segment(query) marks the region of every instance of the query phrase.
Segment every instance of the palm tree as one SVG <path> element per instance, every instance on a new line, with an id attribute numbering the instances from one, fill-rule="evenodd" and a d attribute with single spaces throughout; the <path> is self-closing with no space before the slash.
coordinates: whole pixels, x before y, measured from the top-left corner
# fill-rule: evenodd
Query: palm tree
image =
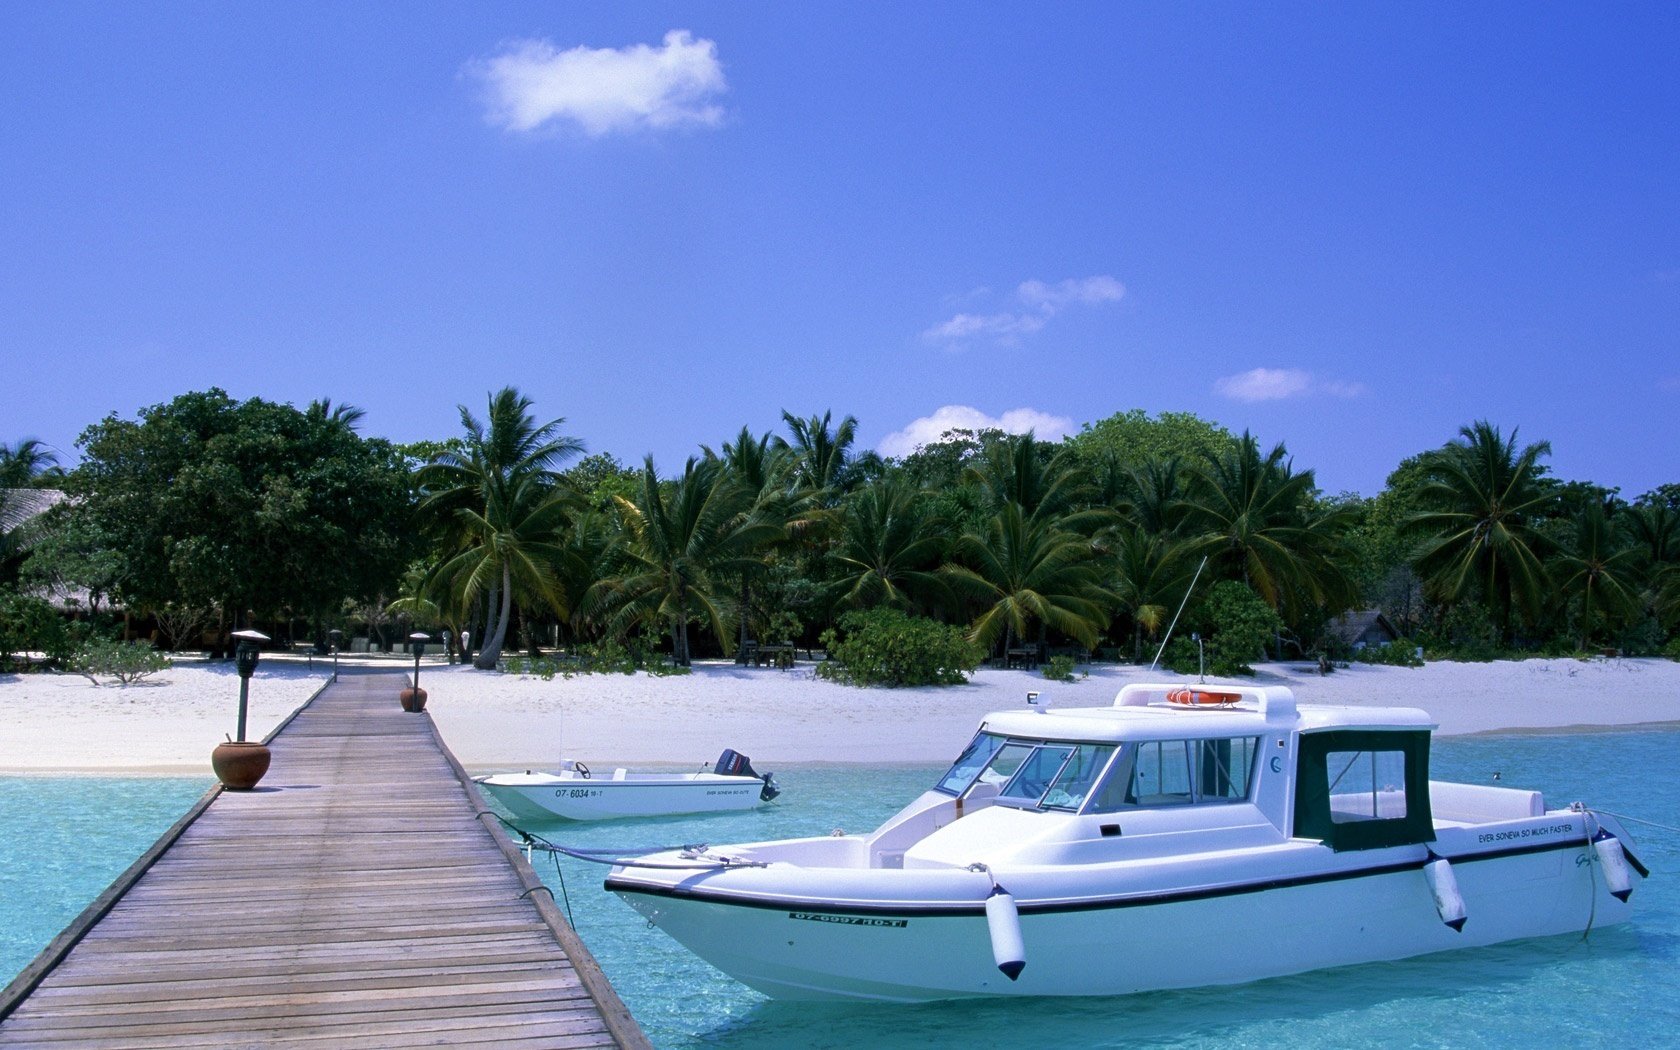
<path id="1" fill-rule="evenodd" d="M 752 494 L 727 474 L 717 458 L 688 459 L 682 476 L 668 486 L 660 482 L 651 455 L 646 459 L 636 499 L 614 498 L 624 527 L 618 552 L 623 569 L 593 586 L 585 612 L 602 616 L 609 629 L 622 632 L 637 622 L 658 622 L 670 627 L 674 662 L 683 667 L 691 664 L 688 623 L 696 617 L 710 627 L 728 651 L 731 613 L 724 591 L 724 580 L 751 564 L 760 546 L 785 535 L 779 523 L 747 514 Z"/>
<path id="2" fill-rule="evenodd" d="M 0 444 L 0 583 L 15 579 L 25 557 L 40 538 L 43 511 L 57 499 L 56 494 L 29 491 L 39 478 L 54 468 L 58 457 L 37 439 L 23 439 L 12 445 Z"/>
<path id="3" fill-rule="evenodd" d="M 1102 569 L 1089 541 L 1048 521 L 1029 517 L 1017 503 L 1007 503 L 989 520 L 985 534 L 967 533 L 958 540 L 955 551 L 973 565 L 949 565 L 942 570 L 954 587 L 981 601 L 985 607 L 969 628 L 969 639 L 989 649 L 1002 635 L 1006 654 L 1015 638 L 1025 638 L 1030 627 L 1053 628 L 1093 648 L 1108 620 L 1107 607 L 1115 597 L 1101 586 Z"/>
<path id="4" fill-rule="evenodd" d="M 845 504 L 831 557 L 839 572 L 829 586 L 839 604 L 863 609 L 885 604 L 904 610 L 916 609 L 941 596 L 946 589 L 935 568 L 942 558 L 946 544 L 938 518 L 927 511 L 926 493 L 900 479 L 890 478 L 854 493 Z"/>
<path id="5" fill-rule="evenodd" d="M 1182 546 L 1140 527 L 1116 529 L 1112 540 L 1116 578 L 1114 589 L 1118 607 L 1131 616 L 1133 623 L 1133 660 L 1141 660 L 1145 631 L 1153 642 L 1177 604 L 1183 600 L 1194 576 L 1194 562 L 1184 557 Z"/>
<path id="6" fill-rule="evenodd" d="M 1281 442 L 1262 456 L 1257 440 L 1246 431 L 1234 446 L 1192 473 L 1181 508 L 1188 542 L 1187 556 L 1207 555 L 1228 577 L 1242 580 L 1273 608 L 1297 613 L 1309 604 L 1320 606 L 1350 603 L 1357 589 L 1341 565 L 1346 552 L 1341 536 L 1352 521 L 1351 508 L 1317 504 L 1313 471 L 1295 472 Z"/>
<path id="7" fill-rule="evenodd" d="M 1504 642 L 1511 640 L 1513 608 L 1535 616 L 1550 588 L 1542 559 L 1551 544 L 1533 525 L 1548 495 L 1540 481 L 1545 471 L 1539 459 L 1551 453 L 1549 442 L 1540 441 L 1518 449 L 1515 428 L 1508 439 L 1486 420 L 1461 428 L 1459 438 L 1419 459 L 1424 478 L 1414 497 L 1422 509 L 1407 518 L 1406 527 L 1423 538 L 1414 560 L 1417 572 L 1435 599 L 1449 603 L 1477 595 L 1492 607 Z"/>
<path id="8" fill-rule="evenodd" d="M 311 401 L 304 414 L 313 420 L 326 421 L 350 431 L 356 430 L 366 415 L 365 410 L 350 404 L 333 405 L 330 398 L 322 398 Z"/>
<path id="9" fill-rule="evenodd" d="M 515 599 L 540 600 L 564 615 L 565 607 L 554 573 L 567 554 L 557 538 L 574 503 L 555 469 L 561 462 L 583 451 L 583 442 L 560 433 L 563 418 L 538 425 L 531 412 L 532 402 L 509 386 L 489 396 L 486 422 L 481 422 L 464 406 L 458 406 L 466 436 L 461 451 L 443 450 L 417 476 L 424 495 L 420 509 L 440 539 L 446 555 L 428 576 L 428 585 L 452 590 L 451 600 L 469 608 L 483 597 L 487 608 L 483 647 L 473 663 L 482 670 L 496 667 Z"/>
<path id="10" fill-rule="evenodd" d="M 777 447 L 789 450 L 792 455 L 791 479 L 794 492 L 821 506 L 831 506 L 850 481 L 848 468 L 852 460 L 851 447 L 855 440 L 858 421 L 848 414 L 836 427 L 832 425 L 830 411 L 801 420 L 784 410 L 782 415 L 793 440 L 776 439 Z"/>
<path id="11" fill-rule="evenodd" d="M 1639 609 L 1638 583 L 1636 579 L 1637 563 L 1641 552 L 1631 545 L 1620 543 L 1601 502 L 1595 500 L 1588 503 L 1578 515 L 1573 547 L 1559 554 L 1553 567 L 1560 592 L 1567 597 L 1577 597 L 1580 603 L 1579 647 L 1586 651 L 1591 641 L 1595 608 L 1609 615 L 1629 615 Z"/>
<path id="12" fill-rule="evenodd" d="M 755 438 L 747 426 L 743 426 L 734 442 L 724 442 L 720 459 L 727 473 L 750 497 L 740 512 L 745 518 L 786 524 L 794 517 L 794 501 L 787 491 L 787 478 L 791 468 L 792 456 L 785 443 L 780 443 L 768 433 Z M 739 578 L 738 644 L 744 648 L 748 641 L 753 577 L 765 570 L 763 555 L 742 563 Z M 705 451 L 709 458 L 715 455 L 708 446 Z"/>
<path id="13" fill-rule="evenodd" d="M 1075 457 L 1063 450 L 1047 461 L 1039 454 L 1038 443 L 1031 431 L 985 445 L 976 462 L 964 469 L 964 480 L 979 486 L 987 495 L 990 507 L 997 508 L 1013 502 L 1029 517 L 1057 521 L 1061 528 L 1086 534 L 1113 520 L 1112 510 L 1090 506 L 1097 492 Z"/>
<path id="14" fill-rule="evenodd" d="M 57 456 L 52 450 L 37 439 L 27 438 L 10 445 L 0 444 L 0 489 L 29 487 L 40 476 L 50 471 L 57 463 Z"/>

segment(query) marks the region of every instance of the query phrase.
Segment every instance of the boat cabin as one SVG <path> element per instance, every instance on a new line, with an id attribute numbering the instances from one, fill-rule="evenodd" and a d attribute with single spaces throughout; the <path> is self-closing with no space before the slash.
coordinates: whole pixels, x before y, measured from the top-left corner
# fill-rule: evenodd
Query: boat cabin
<path id="1" fill-rule="evenodd" d="M 1221 686 L 1200 690 L 1161 685 L 1128 685 L 1109 708 L 1009 712 L 991 716 L 932 790 L 955 801 L 956 816 L 983 806 L 1097 817 L 1103 836 L 1123 835 L 1126 819 L 1172 814 L 1181 826 L 1192 809 L 1245 808 L 1232 821 L 1245 824 L 1256 809 L 1285 838 L 1317 839 L 1338 852 L 1429 842 L 1436 838 L 1431 810 L 1428 758 L 1432 724 L 1422 711 L 1401 708 L 1297 707 L 1289 689 Z M 1205 828 L 1221 823 L 1216 812 L 1192 822 Z"/>

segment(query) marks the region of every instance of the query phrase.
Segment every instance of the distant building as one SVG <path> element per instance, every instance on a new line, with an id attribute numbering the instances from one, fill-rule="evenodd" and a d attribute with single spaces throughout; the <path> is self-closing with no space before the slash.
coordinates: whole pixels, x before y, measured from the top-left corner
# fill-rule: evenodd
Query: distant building
<path id="1" fill-rule="evenodd" d="M 1369 646 L 1381 646 L 1403 638 L 1380 610 L 1369 609 L 1345 613 L 1335 618 L 1327 625 L 1326 632 L 1332 644 L 1356 652 Z"/>

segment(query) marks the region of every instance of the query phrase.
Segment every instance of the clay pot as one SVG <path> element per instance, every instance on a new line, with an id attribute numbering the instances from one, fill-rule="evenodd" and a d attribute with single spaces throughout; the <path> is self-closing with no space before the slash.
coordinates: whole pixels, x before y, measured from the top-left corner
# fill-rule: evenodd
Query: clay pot
<path id="1" fill-rule="evenodd" d="M 428 692 L 422 688 L 414 687 L 406 687 L 399 693 L 399 700 L 404 711 L 413 712 L 420 712 L 424 710 Z"/>
<path id="2" fill-rule="evenodd" d="M 271 759 L 270 749 L 262 743 L 242 741 L 221 743 L 214 748 L 211 758 L 214 772 L 226 790 L 250 790 L 258 783 L 268 770 Z"/>

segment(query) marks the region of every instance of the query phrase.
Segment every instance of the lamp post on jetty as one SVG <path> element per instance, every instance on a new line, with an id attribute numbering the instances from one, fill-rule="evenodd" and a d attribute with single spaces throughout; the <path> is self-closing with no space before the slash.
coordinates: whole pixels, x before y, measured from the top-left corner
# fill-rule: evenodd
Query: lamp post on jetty
<path id="1" fill-rule="evenodd" d="M 341 630 L 335 628 L 328 631 L 328 635 L 333 664 L 332 679 L 335 683 L 338 679 L 338 654 L 343 635 Z"/>
<path id="2" fill-rule="evenodd" d="M 248 629 L 232 633 L 237 640 L 236 665 L 240 681 L 236 740 L 231 739 L 217 745 L 212 754 L 212 766 L 224 787 L 230 790 L 251 790 L 266 772 L 272 758 L 265 744 L 246 741 L 249 679 L 253 676 L 259 661 L 261 644 L 270 640 L 267 635 Z"/>
<path id="3" fill-rule="evenodd" d="M 430 635 L 424 632 L 415 631 L 408 636 L 413 648 L 415 665 L 412 686 L 401 691 L 399 698 L 404 711 L 415 712 L 423 711 L 427 697 L 426 691 L 420 687 L 420 660 L 425 642 L 430 641 Z"/>

